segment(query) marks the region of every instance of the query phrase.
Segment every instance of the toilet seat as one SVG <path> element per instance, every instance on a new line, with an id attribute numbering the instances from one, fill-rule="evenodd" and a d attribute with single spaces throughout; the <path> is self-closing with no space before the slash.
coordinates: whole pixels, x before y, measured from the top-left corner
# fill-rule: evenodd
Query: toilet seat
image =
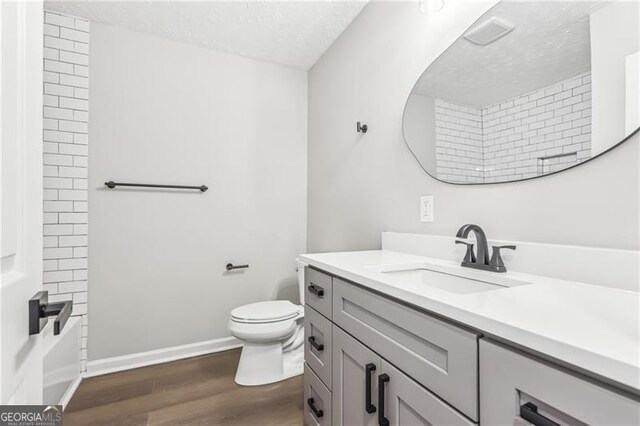
<path id="1" fill-rule="evenodd" d="M 241 306 L 236 308 L 231 311 L 231 320 L 235 322 L 249 324 L 261 324 L 285 321 L 295 318 L 301 314 L 302 307 L 294 304 L 286 300 L 277 300 L 273 301 L 267 301 L 254 303 Z"/>

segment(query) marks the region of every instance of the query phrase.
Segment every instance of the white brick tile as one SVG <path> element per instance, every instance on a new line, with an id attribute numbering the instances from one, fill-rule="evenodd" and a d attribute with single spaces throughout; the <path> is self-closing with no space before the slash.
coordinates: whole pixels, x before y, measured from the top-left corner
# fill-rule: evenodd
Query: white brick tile
<path id="1" fill-rule="evenodd" d="M 43 192 L 43 198 L 45 201 L 58 200 L 58 190 L 52 189 L 44 189 Z"/>
<path id="2" fill-rule="evenodd" d="M 85 145 L 68 144 L 66 143 L 64 144 L 60 144 L 59 149 L 59 153 L 77 156 L 81 156 L 86 157 L 88 154 L 88 147 Z"/>
<path id="3" fill-rule="evenodd" d="M 55 119 L 45 118 L 43 120 L 43 129 L 46 130 L 58 130 L 58 120 Z"/>
<path id="4" fill-rule="evenodd" d="M 72 156 L 56 154 L 44 154 L 44 164 L 49 165 L 69 166 L 73 165 L 73 158 Z"/>
<path id="5" fill-rule="evenodd" d="M 84 88 L 88 88 L 88 77 L 82 77 L 73 75 L 61 74 L 60 77 L 60 84 L 70 86 Z"/>
<path id="6" fill-rule="evenodd" d="M 88 55 L 67 51 L 60 51 L 59 60 L 63 62 L 88 66 Z"/>
<path id="7" fill-rule="evenodd" d="M 44 83 L 44 93 L 47 94 L 62 96 L 73 96 L 74 92 L 73 87 L 66 86 L 58 84 L 48 83 Z"/>
<path id="8" fill-rule="evenodd" d="M 44 49 L 43 47 L 43 55 L 44 59 L 53 60 L 57 61 L 58 59 L 59 61 L 59 50 L 45 47 Z"/>
<path id="9" fill-rule="evenodd" d="M 83 269 L 83 270 L 87 268 L 87 258 L 77 258 L 79 259 L 73 258 L 75 259 L 63 259 L 58 261 L 58 270 L 70 270 Z M 74 278 L 75 282 L 77 280 Z"/>
<path id="10" fill-rule="evenodd" d="M 67 40 L 55 37 L 48 36 L 44 36 L 44 46 L 47 47 L 61 50 L 65 50 L 74 51 L 74 42 L 71 40 Z"/>
<path id="11" fill-rule="evenodd" d="M 88 202 L 82 201 L 75 201 L 73 206 L 74 212 L 88 212 Z"/>
<path id="12" fill-rule="evenodd" d="M 48 59 L 44 59 L 44 70 L 53 72 L 69 74 L 73 74 L 74 70 L 73 64 L 66 63 Z"/>
<path id="13" fill-rule="evenodd" d="M 76 292 L 87 291 L 87 281 L 72 281 L 59 284 L 59 292 L 64 293 L 69 293 Z M 75 311 L 75 305 L 73 310 Z M 79 313 L 75 312 L 73 313 Z"/>
<path id="14" fill-rule="evenodd" d="M 50 212 L 73 212 L 73 203 L 68 201 L 44 201 L 44 210 Z"/>
<path id="15" fill-rule="evenodd" d="M 76 17 L 75 22 L 75 29 L 86 32 L 89 32 L 90 26 L 89 21 L 84 20 Z"/>
<path id="16" fill-rule="evenodd" d="M 74 74 L 80 76 L 84 77 L 88 77 L 89 75 L 89 73 L 88 66 L 78 65 L 74 65 Z"/>
<path id="17" fill-rule="evenodd" d="M 87 235 L 88 233 L 88 225 L 86 224 L 77 224 L 73 225 L 73 231 L 74 235 Z"/>
<path id="18" fill-rule="evenodd" d="M 89 98 L 88 93 L 88 89 L 80 88 L 76 87 L 75 89 L 74 87 L 74 97 L 80 99 L 87 99 Z"/>
<path id="19" fill-rule="evenodd" d="M 43 142 L 43 153 L 58 153 L 59 151 L 59 144 L 54 142 L 45 142 L 47 141 Z"/>
<path id="20" fill-rule="evenodd" d="M 88 112 L 86 111 L 78 111 L 74 110 L 74 121 L 84 122 L 88 122 Z"/>
<path id="21" fill-rule="evenodd" d="M 88 183 L 87 179 L 73 179 L 73 188 L 76 189 L 87 189 L 88 187 Z"/>
<path id="22" fill-rule="evenodd" d="M 73 158 L 73 165 L 76 167 L 88 167 L 88 159 L 87 157 L 75 156 Z"/>
<path id="23" fill-rule="evenodd" d="M 87 177 L 87 168 L 59 166 L 59 172 L 58 172 L 60 177 L 83 178 Z"/>
<path id="24" fill-rule="evenodd" d="M 64 132 L 52 130 L 45 130 L 43 137 L 45 141 L 51 142 L 72 143 L 73 141 L 73 134 L 69 132 Z"/>
<path id="25" fill-rule="evenodd" d="M 58 84 L 59 82 L 59 74 L 54 72 L 47 71 L 43 71 L 43 82 L 45 83 L 49 83 Z"/>
<path id="26" fill-rule="evenodd" d="M 74 247 L 73 250 L 73 257 L 76 258 L 83 257 L 87 257 L 88 253 L 88 251 L 87 247 Z"/>
<path id="27" fill-rule="evenodd" d="M 61 38 L 80 42 L 87 43 L 89 42 L 89 33 L 82 31 L 74 30 L 67 28 L 62 27 L 60 30 L 60 36 Z"/>
<path id="28" fill-rule="evenodd" d="M 54 13 L 46 11 L 45 14 L 45 22 L 49 24 L 71 28 L 75 28 L 75 22 L 74 18 Z"/>
<path id="29" fill-rule="evenodd" d="M 52 236 L 69 235 L 73 233 L 73 225 L 62 225 L 58 224 L 56 225 L 44 225 L 43 228 L 45 236 Z"/>
<path id="30" fill-rule="evenodd" d="M 47 248 L 58 247 L 58 237 L 56 236 L 44 236 L 43 239 L 43 248 Z M 53 270 L 51 269 L 43 269 L 46 270 Z M 58 261 L 53 261 L 56 262 Z"/>
<path id="31" fill-rule="evenodd" d="M 88 111 L 88 100 L 77 99 L 68 97 L 60 97 L 60 107 L 75 110 Z"/>
<path id="32" fill-rule="evenodd" d="M 49 283 L 43 285 L 43 290 L 48 291 L 49 293 L 49 299 L 58 293 L 58 284 L 56 283 Z"/>
<path id="33" fill-rule="evenodd" d="M 59 283 L 66 281 L 71 281 L 73 277 L 72 271 L 49 271 L 43 273 L 43 283 L 52 283 L 56 282 Z"/>
<path id="34" fill-rule="evenodd" d="M 77 133 L 88 133 L 88 124 L 85 122 L 70 121 L 65 119 L 59 121 L 59 126 L 60 130 L 72 132 Z M 71 120 L 73 119 L 73 111 L 72 113 Z"/>
<path id="35" fill-rule="evenodd" d="M 82 201 L 87 200 L 87 190 L 67 190 L 61 189 L 59 192 L 59 199 L 62 200 Z M 82 157 L 85 158 L 87 157 Z"/>
<path id="36" fill-rule="evenodd" d="M 64 224 L 88 223 L 88 213 L 59 213 L 59 223 Z"/>
<path id="37" fill-rule="evenodd" d="M 88 43 L 78 42 L 76 42 L 75 41 L 73 50 L 78 53 L 87 54 L 89 54 L 89 47 Z"/>
<path id="38" fill-rule="evenodd" d="M 44 212 L 43 219 L 43 223 L 46 224 L 57 224 L 58 220 L 58 214 L 56 213 L 48 212 Z"/>
<path id="39" fill-rule="evenodd" d="M 54 107 L 48 107 L 43 107 L 44 113 L 44 117 L 51 118 L 69 120 L 73 119 L 73 111 L 69 109 L 58 108 Z"/>
<path id="40" fill-rule="evenodd" d="M 49 95 L 44 95 L 43 98 L 43 105 L 46 106 L 58 107 L 59 105 L 58 98 L 57 96 Z"/>
<path id="41" fill-rule="evenodd" d="M 58 260 L 44 260 L 43 263 L 43 271 L 54 271 L 58 269 Z M 57 291 L 57 286 L 56 284 L 55 291 L 56 293 Z M 46 238 L 50 238 L 52 237 L 48 237 Z"/>
<path id="42" fill-rule="evenodd" d="M 87 292 L 75 292 L 77 293 L 73 293 L 73 300 L 74 304 L 88 303 L 87 302 Z M 86 346 L 86 342 L 85 340 L 85 344 Z"/>
<path id="43" fill-rule="evenodd" d="M 44 187 L 46 188 L 67 189 L 73 187 L 73 179 L 69 178 L 52 178 L 48 177 L 44 179 Z"/>
<path id="44" fill-rule="evenodd" d="M 84 145 L 88 144 L 88 135 L 86 134 L 74 134 L 74 138 L 73 143 L 76 144 L 80 144 Z"/>

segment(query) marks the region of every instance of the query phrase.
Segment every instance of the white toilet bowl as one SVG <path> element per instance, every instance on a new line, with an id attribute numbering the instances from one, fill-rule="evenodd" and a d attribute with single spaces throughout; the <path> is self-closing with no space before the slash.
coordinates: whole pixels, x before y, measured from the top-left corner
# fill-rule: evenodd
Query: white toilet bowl
<path id="1" fill-rule="evenodd" d="M 232 335 L 243 341 L 243 347 L 235 378 L 235 382 L 240 385 L 249 386 L 261 385 L 276 382 L 303 373 L 304 355 L 304 330 L 303 325 L 304 307 L 285 300 L 259 302 L 241 306 L 232 310 L 229 322 L 229 329 Z M 299 263 L 298 267 L 299 279 L 301 283 L 301 296 L 304 283 L 304 265 Z"/>

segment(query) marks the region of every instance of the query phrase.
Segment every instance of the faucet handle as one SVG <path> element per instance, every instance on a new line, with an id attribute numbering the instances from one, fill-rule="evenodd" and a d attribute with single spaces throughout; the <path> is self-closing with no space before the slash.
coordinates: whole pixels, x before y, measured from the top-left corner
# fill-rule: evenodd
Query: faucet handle
<path id="1" fill-rule="evenodd" d="M 516 250 L 516 245 L 503 245 L 501 246 L 492 246 L 493 250 L 492 255 L 490 261 L 490 266 L 495 267 L 497 272 L 506 272 L 506 268 L 502 259 L 500 251 L 501 249 L 505 249 Z"/>
<path id="2" fill-rule="evenodd" d="M 475 263 L 476 261 L 476 257 L 473 250 L 474 244 L 474 243 L 469 242 L 461 240 L 456 240 L 455 243 L 458 244 L 463 244 L 467 246 L 467 249 L 463 262 L 471 263 Z"/>

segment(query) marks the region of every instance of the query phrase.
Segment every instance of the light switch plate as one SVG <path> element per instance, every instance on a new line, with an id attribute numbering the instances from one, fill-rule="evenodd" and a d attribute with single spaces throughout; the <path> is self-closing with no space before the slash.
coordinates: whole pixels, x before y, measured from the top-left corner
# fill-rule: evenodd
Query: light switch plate
<path id="1" fill-rule="evenodd" d="M 434 199 L 433 195 L 428 195 L 420 197 L 420 222 L 434 222 Z"/>

